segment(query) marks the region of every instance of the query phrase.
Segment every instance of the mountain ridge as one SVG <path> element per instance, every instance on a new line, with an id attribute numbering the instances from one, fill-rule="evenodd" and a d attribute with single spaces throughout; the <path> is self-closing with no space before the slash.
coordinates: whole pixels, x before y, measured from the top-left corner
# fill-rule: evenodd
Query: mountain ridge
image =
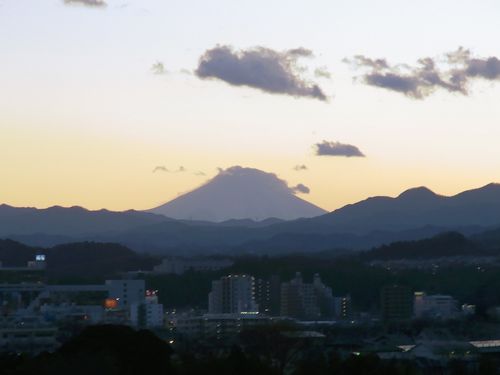
<path id="1" fill-rule="evenodd" d="M 450 197 L 438 195 L 425 188 L 408 189 L 396 197 L 372 197 L 320 216 L 287 221 L 268 219 L 261 222 L 234 219 L 218 223 L 199 221 L 176 220 L 147 212 L 135 211 L 116 212 L 104 210 L 90 211 L 83 209 L 18 209 L 7 205 L 0 206 L 0 237 L 10 237 L 31 244 L 47 246 L 72 241 L 86 241 L 117 242 L 140 251 L 163 253 L 173 252 L 187 254 L 191 251 L 208 252 L 249 252 L 298 251 L 300 247 L 305 251 L 316 251 L 339 248 L 364 249 L 397 240 L 414 240 L 452 230 L 469 235 L 482 231 L 500 229 L 500 184 L 489 184 L 480 188 L 466 191 Z"/>

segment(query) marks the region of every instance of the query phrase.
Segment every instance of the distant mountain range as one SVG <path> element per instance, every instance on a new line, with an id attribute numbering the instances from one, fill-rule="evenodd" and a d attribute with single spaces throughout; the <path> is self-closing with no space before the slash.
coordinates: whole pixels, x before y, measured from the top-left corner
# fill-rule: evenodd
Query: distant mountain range
<path id="1" fill-rule="evenodd" d="M 495 230 L 500 227 L 500 184 L 491 184 L 481 188 L 464 192 L 451 197 L 440 196 L 425 188 L 410 189 L 397 197 L 374 197 L 320 216 L 287 221 L 274 219 L 258 222 L 246 219 L 225 221 L 219 223 L 171 219 L 164 216 L 146 212 L 130 211 L 122 212 L 90 211 L 77 207 L 68 208 L 54 207 L 42 210 L 30 208 L 16 208 L 4 205 L 0 206 L 0 237 L 15 239 L 32 245 L 47 246 L 72 241 L 91 240 L 122 243 L 136 250 L 158 253 L 220 253 L 227 252 L 276 253 L 318 251 L 329 249 L 364 249 L 396 241 L 420 239 L 453 230 L 469 236 L 489 229 L 491 238 L 499 236 Z"/>
<path id="2" fill-rule="evenodd" d="M 217 222 L 248 219 L 260 221 L 270 218 L 289 220 L 318 216 L 327 212 L 321 208 L 310 203 L 296 196 L 294 188 L 290 188 L 286 182 L 278 178 L 275 174 L 267 173 L 257 169 L 235 166 L 222 171 L 212 179 L 200 187 L 150 211 L 159 214 L 176 219 L 191 220 L 199 220 Z"/>
<path id="3" fill-rule="evenodd" d="M 79 207 L 71 207 L 67 208 L 56 206 L 45 209 L 27 208 L 16 208 L 4 204 L 0 206 L 0 235 L 4 236 L 10 234 L 22 235 L 37 234 L 36 233 L 55 236 L 71 237 L 103 232 L 118 232 L 171 220 L 162 216 L 133 210 L 121 212 L 116 212 L 105 210 L 92 211 Z"/>

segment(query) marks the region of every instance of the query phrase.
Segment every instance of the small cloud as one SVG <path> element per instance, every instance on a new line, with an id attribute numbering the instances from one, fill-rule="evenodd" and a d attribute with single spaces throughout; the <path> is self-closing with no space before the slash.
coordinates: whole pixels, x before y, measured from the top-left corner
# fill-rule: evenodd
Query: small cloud
<path id="1" fill-rule="evenodd" d="M 298 171 L 303 171 L 308 170 L 308 167 L 307 166 L 302 164 L 303 165 L 297 165 L 293 167 L 293 170 Z"/>
<path id="2" fill-rule="evenodd" d="M 271 94 L 282 94 L 297 97 L 306 97 L 327 101 L 327 96 L 317 84 L 309 82 L 301 76 L 301 70 L 297 63 L 299 58 L 312 56 L 312 51 L 304 48 L 293 49 L 282 52 L 263 47 L 256 47 L 251 49 L 236 51 L 230 46 L 217 46 L 206 51 L 201 57 L 195 73 L 200 79 L 219 79 L 231 85 L 252 87 Z"/>
<path id="3" fill-rule="evenodd" d="M 361 76 L 362 80 L 365 84 L 401 93 L 411 98 L 418 99 L 426 98 L 438 89 L 443 89 L 449 92 L 468 95 L 470 82 L 475 79 L 483 79 L 491 81 L 500 80 L 500 59 L 494 56 L 483 58 L 474 58 L 469 50 L 460 47 L 455 51 L 445 54 L 440 60 L 427 57 L 419 59 L 414 67 L 405 64 L 399 65 L 392 65 L 385 59 L 373 59 L 360 55 L 356 56 L 352 59 L 345 59 L 344 62 L 352 63 L 356 68 L 367 68 L 370 70 Z"/>
<path id="4" fill-rule="evenodd" d="M 169 173 L 170 171 L 164 166 L 156 166 L 153 171 L 153 173 L 160 172 L 164 172 Z"/>
<path id="5" fill-rule="evenodd" d="M 81 5 L 89 7 L 100 8 L 106 7 L 107 3 L 103 0 L 64 0 L 64 4 L 69 5 Z"/>
<path id="6" fill-rule="evenodd" d="M 151 68 L 152 73 L 156 75 L 163 75 L 168 73 L 163 63 L 161 62 L 156 62 Z"/>
<path id="7" fill-rule="evenodd" d="M 293 193 L 296 194 L 300 193 L 303 194 L 309 194 L 310 192 L 310 188 L 301 183 L 300 183 L 294 187 L 291 188 Z"/>
<path id="8" fill-rule="evenodd" d="M 312 57 L 314 56 L 312 51 L 303 47 L 298 47 L 300 48 L 291 49 L 285 52 L 290 56 L 303 57 Z"/>
<path id="9" fill-rule="evenodd" d="M 174 173 L 180 173 L 187 172 L 187 169 L 183 166 L 179 166 L 179 168 L 175 170 L 171 170 L 167 168 L 164 166 L 158 166 L 154 168 L 153 173 L 159 172 Z"/>
<path id="10" fill-rule="evenodd" d="M 202 171 L 198 171 L 193 174 L 196 176 L 206 176 L 206 174 Z"/>
<path id="11" fill-rule="evenodd" d="M 321 156 L 333 156 L 356 157 L 365 157 L 365 155 L 355 146 L 347 144 L 343 144 L 339 142 L 329 142 L 325 140 L 323 142 L 315 144 L 316 155 Z"/>
<path id="12" fill-rule="evenodd" d="M 315 77 L 320 78 L 331 79 L 332 76 L 328 69 L 325 67 L 319 67 L 315 69 L 314 73 Z"/>

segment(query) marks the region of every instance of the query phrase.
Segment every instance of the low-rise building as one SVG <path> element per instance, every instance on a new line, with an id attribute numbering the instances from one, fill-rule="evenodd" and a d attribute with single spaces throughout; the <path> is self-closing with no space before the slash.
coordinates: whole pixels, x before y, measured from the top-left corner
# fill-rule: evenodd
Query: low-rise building
<path id="1" fill-rule="evenodd" d="M 156 291 L 145 291 L 145 280 L 136 280 L 125 279 L 121 280 L 107 280 L 104 284 L 96 285 L 51 285 L 38 283 L 0 284 L 0 300 L 1 312 L 3 316 L 23 319 L 27 317 L 35 316 L 47 322 L 58 323 L 65 321 L 80 322 L 84 324 L 113 323 L 118 324 L 129 324 L 147 327 L 158 327 L 163 326 L 163 305 L 159 304 Z"/>
<path id="2" fill-rule="evenodd" d="M 428 295 L 424 292 L 415 292 L 414 297 L 414 316 L 417 318 L 440 319 L 445 320 L 455 318 L 459 315 L 458 305 L 458 301 L 451 296 L 447 295 Z"/>
<path id="3" fill-rule="evenodd" d="M 165 258 L 160 265 L 155 266 L 152 273 L 163 274 L 174 274 L 181 275 L 188 271 L 204 272 L 213 271 L 218 271 L 230 267 L 235 263 L 231 260 L 227 259 L 194 259 L 172 258 Z"/>
<path id="4" fill-rule="evenodd" d="M 44 320 L 50 322 L 58 322 L 71 320 L 72 321 L 83 321 L 89 324 L 97 324 L 103 322 L 105 315 L 105 308 L 101 305 L 79 305 L 72 303 L 64 303 L 60 304 L 44 304 L 41 306 L 39 311 Z"/>
<path id="5" fill-rule="evenodd" d="M 257 313 L 246 313 L 244 314 L 208 314 L 201 316 L 193 316 L 177 317 L 173 322 L 177 334 L 192 338 L 214 338 L 220 340 L 234 338 L 241 332 L 246 329 L 271 325 L 276 319 L 263 316 Z"/>
<path id="6" fill-rule="evenodd" d="M 9 353 L 26 353 L 37 354 L 46 351 L 53 351 L 59 346 L 59 342 L 57 340 L 57 328 L 54 326 L 38 322 L 35 324 L 29 324 L 22 322 L 12 322 L 6 323 L 4 322 L 0 324 L 0 352 Z"/>

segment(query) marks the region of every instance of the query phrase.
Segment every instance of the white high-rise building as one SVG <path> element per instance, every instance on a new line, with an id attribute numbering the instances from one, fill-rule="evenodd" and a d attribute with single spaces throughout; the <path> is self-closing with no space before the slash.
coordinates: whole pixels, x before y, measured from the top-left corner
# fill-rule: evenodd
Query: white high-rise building
<path id="1" fill-rule="evenodd" d="M 109 293 L 109 298 L 116 299 L 119 307 L 128 307 L 133 304 L 142 304 L 145 300 L 145 280 L 129 279 L 124 279 L 122 280 L 107 280 L 106 283 Z"/>
<path id="2" fill-rule="evenodd" d="M 335 301 L 332 294 L 332 289 L 324 284 L 321 280 L 319 274 L 314 274 L 313 283 L 305 283 L 300 272 L 297 272 L 294 278 L 288 282 L 281 284 L 281 308 L 280 315 L 288 317 L 309 320 L 328 319 L 334 316 Z"/>
<path id="3" fill-rule="evenodd" d="M 130 320 L 132 325 L 140 327 L 155 328 L 164 326 L 164 312 L 163 305 L 156 302 L 147 301 L 141 304 L 137 303 L 132 304 L 130 308 Z"/>
<path id="4" fill-rule="evenodd" d="M 209 294 L 209 314 L 230 314 L 253 313 L 258 313 L 258 306 L 255 299 L 254 288 L 254 277 L 247 275 L 230 275 L 221 278 L 212 282 L 212 290 Z"/>

